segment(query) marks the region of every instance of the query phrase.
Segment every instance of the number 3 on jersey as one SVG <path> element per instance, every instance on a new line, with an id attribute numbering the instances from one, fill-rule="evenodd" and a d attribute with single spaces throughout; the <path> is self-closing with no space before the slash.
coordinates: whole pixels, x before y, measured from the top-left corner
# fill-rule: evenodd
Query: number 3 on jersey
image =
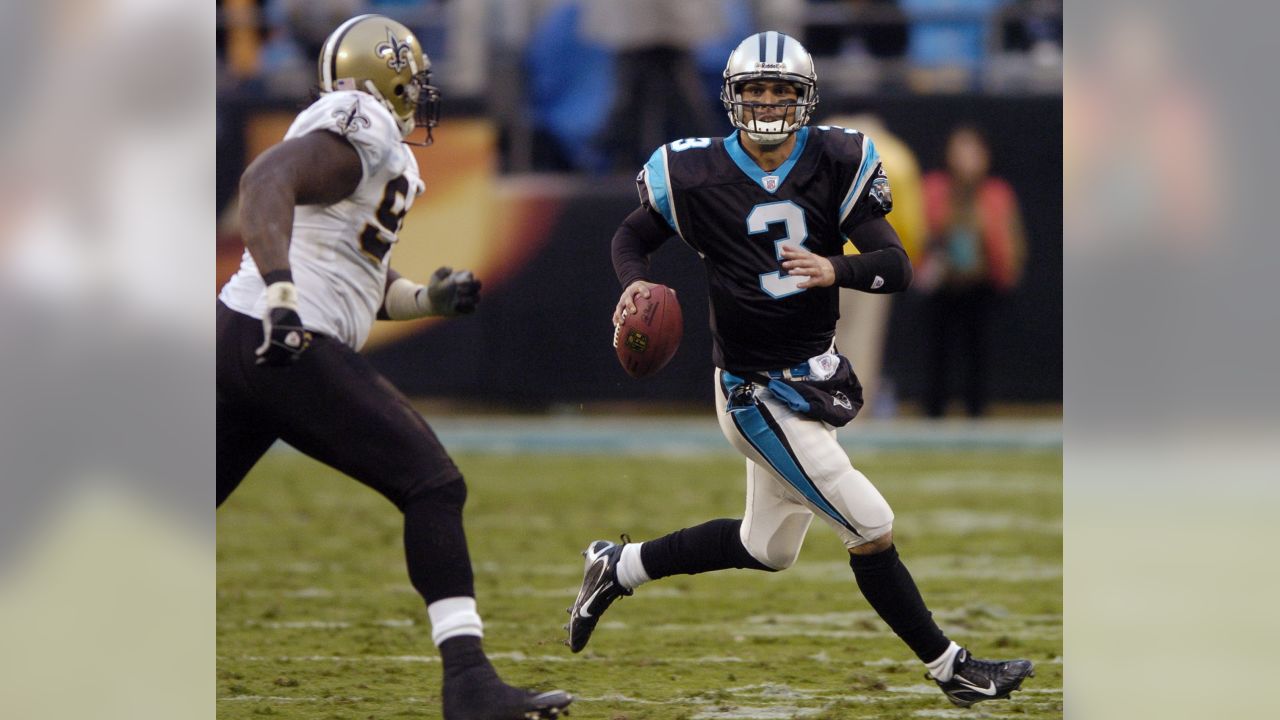
<path id="1" fill-rule="evenodd" d="M 747 217 L 748 234 L 754 235 L 768 231 L 770 225 L 777 223 L 784 223 L 784 236 L 775 242 L 775 256 L 781 262 L 783 248 L 802 249 L 808 234 L 803 210 L 790 200 L 755 205 Z M 759 280 L 761 289 L 775 300 L 801 292 L 807 289 L 796 287 L 805 277 L 786 274 L 781 270 L 761 274 Z"/>

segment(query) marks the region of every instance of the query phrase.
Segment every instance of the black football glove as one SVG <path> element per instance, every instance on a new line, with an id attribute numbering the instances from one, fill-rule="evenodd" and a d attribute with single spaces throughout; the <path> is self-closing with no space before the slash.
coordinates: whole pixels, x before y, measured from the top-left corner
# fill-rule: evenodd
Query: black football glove
<path id="1" fill-rule="evenodd" d="M 276 367 L 287 366 L 295 362 L 298 358 L 310 345 L 313 336 L 304 327 L 296 309 L 296 291 L 290 282 L 287 288 L 281 287 L 286 283 L 277 283 L 268 288 L 268 309 L 262 320 L 264 338 L 263 342 L 255 351 L 257 364 Z"/>
<path id="2" fill-rule="evenodd" d="M 432 315 L 450 317 L 474 312 L 480 299 L 481 281 L 475 278 L 471 271 L 454 271 L 448 267 L 440 267 L 433 274 L 426 289 Z"/>

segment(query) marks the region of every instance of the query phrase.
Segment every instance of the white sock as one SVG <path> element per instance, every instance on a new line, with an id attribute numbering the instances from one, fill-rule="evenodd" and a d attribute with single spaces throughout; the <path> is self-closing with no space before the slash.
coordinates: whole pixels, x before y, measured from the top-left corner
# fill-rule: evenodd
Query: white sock
<path id="1" fill-rule="evenodd" d="M 962 649 L 958 644 L 952 641 L 947 649 L 936 659 L 926 664 L 929 672 L 932 677 L 941 682 L 945 682 L 951 680 L 953 673 L 955 656 Z"/>
<path id="2" fill-rule="evenodd" d="M 477 611 L 475 597 L 458 596 L 434 601 L 427 608 L 432 628 L 432 640 L 437 647 L 446 640 L 456 636 L 469 635 L 483 638 L 483 623 Z"/>
<path id="3" fill-rule="evenodd" d="M 623 546 L 616 569 L 616 573 L 619 583 L 628 589 L 634 589 L 644 583 L 651 581 L 642 563 L 640 549 L 643 543 L 628 543 Z"/>

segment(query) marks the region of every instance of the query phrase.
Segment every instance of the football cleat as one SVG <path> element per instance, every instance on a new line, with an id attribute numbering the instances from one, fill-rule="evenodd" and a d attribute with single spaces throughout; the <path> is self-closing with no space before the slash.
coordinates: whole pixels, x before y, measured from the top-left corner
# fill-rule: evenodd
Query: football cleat
<path id="1" fill-rule="evenodd" d="M 617 598 L 633 595 L 633 590 L 625 588 L 618 582 L 616 570 L 623 546 L 604 540 L 598 540 L 591 543 L 582 554 L 585 558 L 584 577 L 581 588 L 573 605 L 569 608 L 570 620 L 566 626 L 569 636 L 567 643 L 572 651 L 578 654 L 586 645 L 602 614 Z"/>
<path id="2" fill-rule="evenodd" d="M 567 693 L 559 690 L 538 692 L 515 688 L 505 684 L 495 676 L 486 677 L 486 682 L 467 686 L 466 680 L 456 684 L 446 680 L 443 690 L 444 700 L 444 716 L 446 720 L 551 720 L 569 715 L 568 705 L 575 699 Z"/>
<path id="3" fill-rule="evenodd" d="M 1035 676 L 1032 661 L 1022 659 L 999 661 L 987 661 L 973 658 L 966 649 L 961 648 L 954 659 L 952 679 L 940 682 L 926 672 L 927 679 L 934 679 L 951 702 L 960 707 L 968 707 L 981 701 L 1005 698 L 1018 689 L 1025 678 Z"/>

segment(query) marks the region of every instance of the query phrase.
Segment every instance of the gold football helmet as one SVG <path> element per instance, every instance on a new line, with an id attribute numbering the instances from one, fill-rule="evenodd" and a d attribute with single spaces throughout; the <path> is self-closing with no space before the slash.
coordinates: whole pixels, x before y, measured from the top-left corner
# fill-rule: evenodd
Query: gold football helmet
<path id="1" fill-rule="evenodd" d="M 418 126 L 425 127 L 428 133 L 424 145 L 432 144 L 432 129 L 438 124 L 440 95 L 438 89 L 430 84 L 430 62 L 412 31 L 403 24 L 381 15 L 365 14 L 347 20 L 329 35 L 321 49 L 318 67 L 321 93 L 342 90 L 359 90 L 374 96 L 392 113 L 404 139 Z"/>

